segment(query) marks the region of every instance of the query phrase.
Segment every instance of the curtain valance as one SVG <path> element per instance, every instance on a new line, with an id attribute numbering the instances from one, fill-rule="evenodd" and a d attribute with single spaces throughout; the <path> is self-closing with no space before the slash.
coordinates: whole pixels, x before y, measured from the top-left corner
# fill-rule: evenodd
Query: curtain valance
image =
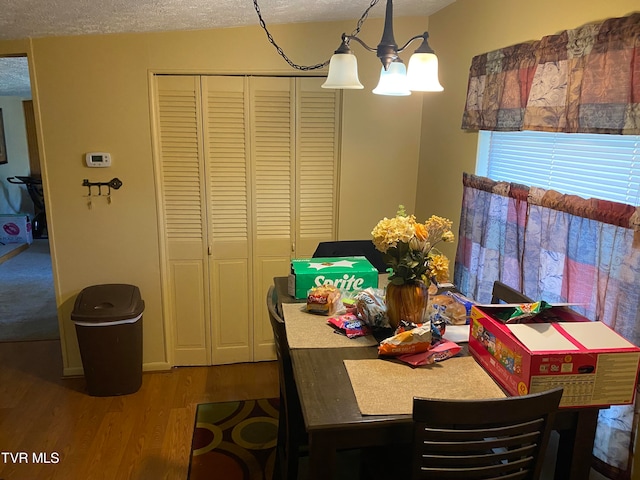
<path id="1" fill-rule="evenodd" d="M 537 41 L 522 43 L 473 57 L 471 65 L 466 103 L 462 125 L 463 129 L 507 131 L 529 130 L 577 133 L 640 134 L 640 12 L 624 17 L 614 18 L 547 36 Z"/>
<path id="2" fill-rule="evenodd" d="M 463 177 L 463 186 L 510 197 L 516 200 L 525 201 L 529 204 L 543 207 L 608 224 L 632 229 L 640 232 L 640 207 L 604 200 L 592 198 L 586 199 L 578 196 L 562 194 L 556 191 L 522 185 L 514 183 L 496 181 L 464 172 Z"/>

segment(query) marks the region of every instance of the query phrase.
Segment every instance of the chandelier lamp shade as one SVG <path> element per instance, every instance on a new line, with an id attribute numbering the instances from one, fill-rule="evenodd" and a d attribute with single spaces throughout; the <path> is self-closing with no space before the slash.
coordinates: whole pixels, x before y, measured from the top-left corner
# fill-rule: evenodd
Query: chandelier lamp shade
<path id="1" fill-rule="evenodd" d="M 329 65 L 328 75 L 322 87 L 330 89 L 364 89 L 358 78 L 357 60 L 350 48 L 350 41 L 355 41 L 370 52 L 375 52 L 382 64 L 380 79 L 373 93 L 381 95 L 401 96 L 410 95 L 412 91 L 435 92 L 444 91 L 438 79 L 438 60 L 433 49 L 428 45 L 429 32 L 413 36 L 400 49 L 395 41 L 393 29 L 393 0 L 386 0 L 386 5 L 383 34 L 380 42 L 376 48 L 370 47 L 358 37 L 360 30 L 370 11 L 380 0 L 373 0 L 361 16 L 354 31 L 350 34 L 343 33 L 341 44 L 329 60 L 312 65 L 300 65 L 293 62 L 276 42 L 266 26 L 257 0 L 252 0 L 261 26 L 270 42 L 282 58 L 293 68 L 303 71 L 308 71 L 322 69 Z M 406 68 L 399 55 L 412 43 L 419 38 L 422 42 L 412 55 Z"/>
<path id="2" fill-rule="evenodd" d="M 372 48 L 355 35 L 343 34 L 341 44 L 330 59 L 328 76 L 322 87 L 336 89 L 360 89 L 364 88 L 358 79 L 357 60 L 350 48 L 350 43 L 353 39 L 369 52 L 375 52 L 382 64 L 381 74 L 377 87 L 373 90 L 373 94 L 399 96 L 410 95 L 412 91 L 435 92 L 444 91 L 438 79 L 438 60 L 433 49 L 429 45 L 428 41 L 429 33 L 425 32 L 410 38 L 400 49 L 396 43 L 393 30 L 393 0 L 387 0 L 383 33 L 380 42 L 376 48 Z M 422 38 L 422 43 L 412 55 L 406 68 L 399 56 L 411 43 Z"/>

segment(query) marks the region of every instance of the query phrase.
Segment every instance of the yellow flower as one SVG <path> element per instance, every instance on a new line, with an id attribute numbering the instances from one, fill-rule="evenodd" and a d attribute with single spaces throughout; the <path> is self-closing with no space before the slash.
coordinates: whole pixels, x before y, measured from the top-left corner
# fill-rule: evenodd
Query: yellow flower
<path id="1" fill-rule="evenodd" d="M 398 242 L 408 243 L 415 233 L 414 227 L 416 218 L 412 215 L 408 217 L 398 216 L 391 219 L 385 218 L 378 223 L 372 232 L 373 242 L 377 249 L 385 254 L 389 248 L 397 246 Z"/>
<path id="2" fill-rule="evenodd" d="M 453 242 L 454 240 L 454 236 L 453 232 L 449 230 L 450 231 L 444 232 L 444 233 L 442 237 L 443 241 L 446 242 Z"/>
<path id="3" fill-rule="evenodd" d="M 429 238 L 437 241 L 441 239 L 444 241 L 453 241 L 453 233 L 451 230 L 452 225 L 452 221 L 445 218 L 433 215 L 425 222 L 425 226 L 428 233 Z M 445 238 L 449 238 L 452 240 L 445 240 Z"/>
<path id="4" fill-rule="evenodd" d="M 440 253 L 430 255 L 430 261 L 429 265 L 432 278 L 435 278 L 438 283 L 448 281 L 449 279 L 449 259 L 444 255 Z"/>
<path id="5" fill-rule="evenodd" d="M 380 220 L 371 233 L 375 247 L 384 254 L 384 259 L 391 269 L 389 280 L 396 284 L 400 284 L 423 279 L 441 281 L 448 280 L 449 259 L 433 248 L 438 242 L 450 242 L 454 240 L 451 221 L 445 218 L 433 215 L 425 223 L 417 223 L 414 215 L 407 215 L 402 205 L 394 218 Z"/>

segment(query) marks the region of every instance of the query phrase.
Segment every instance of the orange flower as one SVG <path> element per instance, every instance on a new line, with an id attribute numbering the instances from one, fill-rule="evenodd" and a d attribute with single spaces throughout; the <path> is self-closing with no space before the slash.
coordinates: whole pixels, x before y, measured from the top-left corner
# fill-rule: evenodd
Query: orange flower
<path id="1" fill-rule="evenodd" d="M 420 223 L 416 223 L 414 226 L 415 231 L 415 235 L 420 241 L 424 241 L 427 240 L 428 233 L 425 225 Z"/>

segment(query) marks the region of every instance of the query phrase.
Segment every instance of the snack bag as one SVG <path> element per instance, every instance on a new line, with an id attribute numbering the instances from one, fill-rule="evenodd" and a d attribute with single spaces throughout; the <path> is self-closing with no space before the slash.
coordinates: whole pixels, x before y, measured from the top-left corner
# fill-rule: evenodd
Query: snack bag
<path id="1" fill-rule="evenodd" d="M 407 331 L 414 329 L 418 327 L 429 327 L 431 331 L 432 338 L 431 342 L 433 346 L 434 345 L 441 340 L 445 332 L 445 324 L 443 320 L 440 320 L 436 322 L 426 322 L 422 324 L 416 324 L 405 320 L 401 320 L 400 323 L 394 333 L 395 334 L 401 333 Z"/>
<path id="2" fill-rule="evenodd" d="M 457 343 L 444 340 L 437 343 L 428 350 L 427 351 L 414 354 L 407 354 L 396 357 L 397 359 L 415 367 L 425 365 L 429 365 L 452 357 L 456 355 L 461 351 L 461 347 Z"/>
<path id="3" fill-rule="evenodd" d="M 539 302 L 521 304 L 505 312 L 503 312 L 496 316 L 505 323 L 522 323 L 533 318 L 540 313 L 547 309 L 551 308 L 551 305 L 544 301 L 537 301 Z"/>
<path id="4" fill-rule="evenodd" d="M 335 328 L 341 333 L 344 333 L 349 338 L 353 338 L 367 335 L 371 333 L 369 327 L 361 320 L 353 314 L 345 314 L 338 317 L 333 317 L 328 319 L 328 323 Z"/>
<path id="5" fill-rule="evenodd" d="M 341 296 L 342 306 L 345 312 L 357 315 L 357 294 L 361 291 L 341 291 Z"/>
<path id="6" fill-rule="evenodd" d="M 402 321 L 397 330 L 395 335 L 381 341 L 378 350 L 378 355 L 386 355 L 395 356 L 412 353 L 417 353 L 426 351 L 431 347 L 432 337 L 431 324 L 420 324 L 411 329 L 407 322 Z"/>
<path id="7" fill-rule="evenodd" d="M 384 299 L 384 293 L 378 289 L 368 288 L 357 293 L 355 297 L 356 301 L 356 313 L 359 318 L 372 328 L 390 328 L 389 322 L 386 311 L 386 307 Z"/>

